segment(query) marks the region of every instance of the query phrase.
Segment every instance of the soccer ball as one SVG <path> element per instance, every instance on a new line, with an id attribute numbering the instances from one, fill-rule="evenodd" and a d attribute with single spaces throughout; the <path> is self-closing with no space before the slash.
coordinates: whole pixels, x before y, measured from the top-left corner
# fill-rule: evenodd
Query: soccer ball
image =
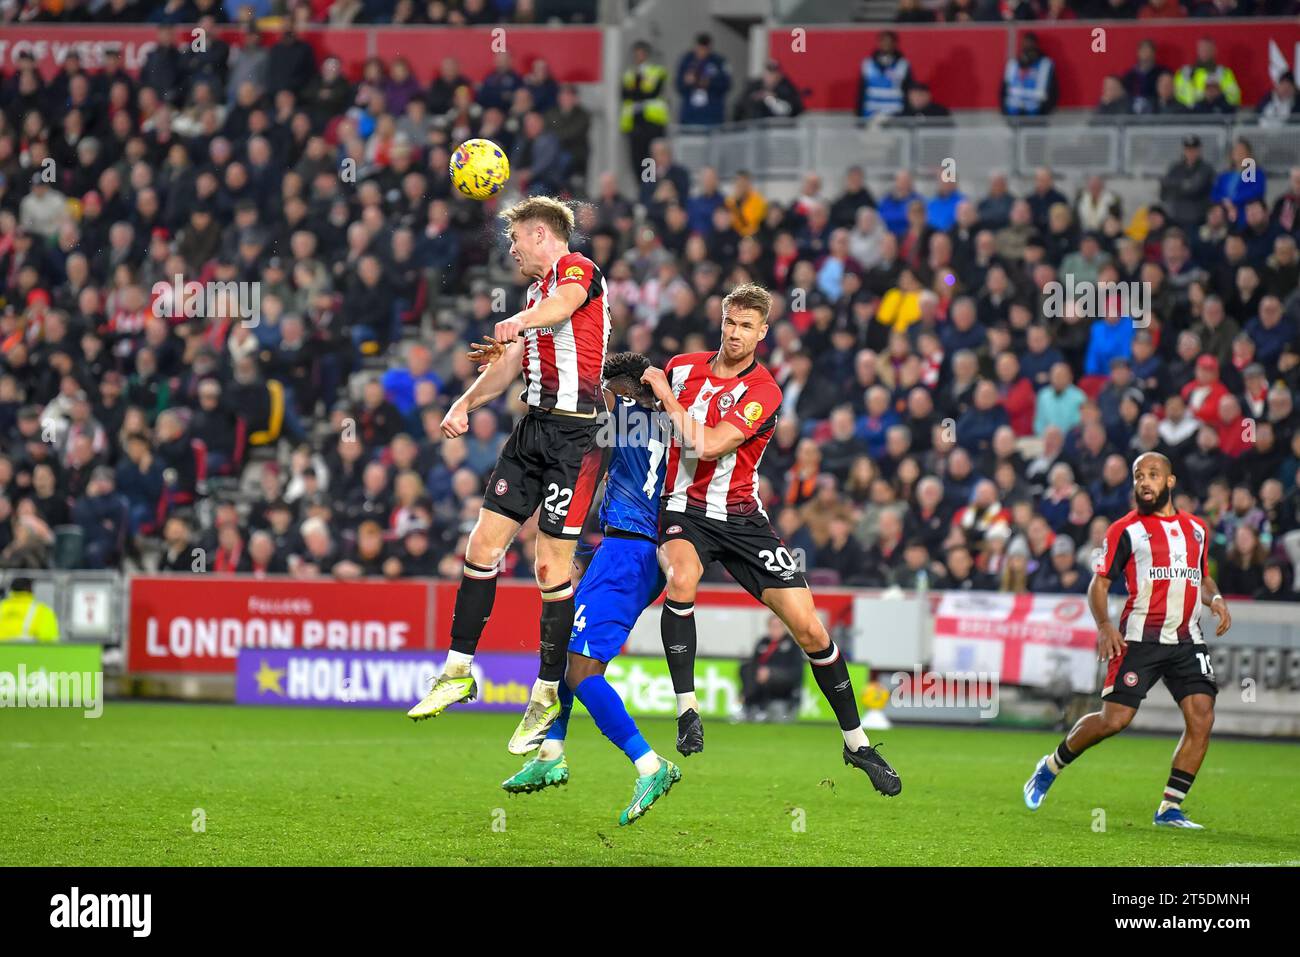
<path id="1" fill-rule="evenodd" d="M 453 184 L 460 193 L 471 198 L 481 200 L 496 194 L 503 189 L 510 176 L 509 161 L 500 146 L 487 139 L 471 139 L 464 142 L 455 150 L 450 161 L 449 168 Z"/>

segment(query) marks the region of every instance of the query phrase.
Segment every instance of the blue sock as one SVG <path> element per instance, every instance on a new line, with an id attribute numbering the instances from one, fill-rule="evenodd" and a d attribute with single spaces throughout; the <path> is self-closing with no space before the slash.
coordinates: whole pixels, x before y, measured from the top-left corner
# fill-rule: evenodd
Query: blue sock
<path id="1" fill-rule="evenodd" d="M 567 728 L 574 701 L 574 692 L 570 689 L 565 681 L 561 680 L 558 689 L 558 696 L 561 707 L 560 715 L 555 721 L 545 739 L 563 741 L 567 738 Z"/>
<path id="2" fill-rule="evenodd" d="M 592 675 L 582 681 L 574 692 L 590 714 L 603 734 L 633 762 L 652 750 L 638 729 L 619 696 L 603 675 Z"/>

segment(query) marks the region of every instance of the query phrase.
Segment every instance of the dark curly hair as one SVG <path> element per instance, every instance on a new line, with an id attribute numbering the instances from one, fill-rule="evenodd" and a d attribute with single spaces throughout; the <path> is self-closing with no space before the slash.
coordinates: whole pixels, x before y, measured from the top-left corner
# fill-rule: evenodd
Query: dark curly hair
<path id="1" fill-rule="evenodd" d="M 603 377 L 607 384 L 619 383 L 626 390 L 632 393 L 637 400 L 646 405 L 654 405 L 654 396 L 652 390 L 641 382 L 641 376 L 652 363 L 647 357 L 639 353 L 627 351 L 613 354 L 607 357 L 603 369 Z"/>

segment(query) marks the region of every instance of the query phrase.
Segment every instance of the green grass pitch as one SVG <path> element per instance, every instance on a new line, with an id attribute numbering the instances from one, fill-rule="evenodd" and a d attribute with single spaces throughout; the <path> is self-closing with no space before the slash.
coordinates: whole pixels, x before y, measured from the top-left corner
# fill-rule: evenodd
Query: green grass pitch
<path id="1" fill-rule="evenodd" d="M 522 763 L 504 750 L 516 716 L 452 713 L 417 726 L 398 712 L 269 709 L 110 701 L 98 721 L 67 711 L 5 711 L 0 719 L 0 865 L 1132 865 L 1300 863 L 1300 817 L 1294 810 L 1300 775 L 1295 745 L 1223 740 L 1215 741 L 1186 808 L 1206 832 L 1155 829 L 1151 817 L 1167 776 L 1174 737 L 1121 737 L 1107 742 L 1069 768 L 1038 813 L 1024 809 L 1021 788 L 1037 759 L 1059 739 L 1048 733 L 908 728 L 875 733 L 905 782 L 902 796 L 885 800 L 841 760 L 839 735 L 833 727 L 706 724 L 706 753 L 681 761 L 684 779 L 644 820 L 620 829 L 616 817 L 631 795 L 633 769 L 584 716 L 574 718 L 570 738 L 571 782 L 564 788 L 510 798 L 498 785 Z M 642 723 L 647 737 L 662 753 L 672 752 L 674 724 L 657 719 Z"/>

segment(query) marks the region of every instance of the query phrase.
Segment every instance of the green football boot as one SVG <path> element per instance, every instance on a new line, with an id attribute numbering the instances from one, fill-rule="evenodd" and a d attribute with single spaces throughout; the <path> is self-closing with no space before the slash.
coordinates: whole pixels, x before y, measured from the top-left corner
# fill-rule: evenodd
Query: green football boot
<path id="1" fill-rule="evenodd" d="M 681 777 L 681 770 L 671 762 L 661 758 L 658 770 L 648 775 L 638 777 L 635 787 L 632 802 L 620 815 L 619 826 L 629 825 L 642 816 L 662 797 L 667 794 L 672 787 Z"/>
<path id="2" fill-rule="evenodd" d="M 520 793 L 529 793 L 542 790 L 548 787 L 566 785 L 569 778 L 567 757 L 563 753 L 557 759 L 545 760 L 534 758 L 525 763 L 521 769 L 501 784 L 502 789 L 513 794 Z"/>

